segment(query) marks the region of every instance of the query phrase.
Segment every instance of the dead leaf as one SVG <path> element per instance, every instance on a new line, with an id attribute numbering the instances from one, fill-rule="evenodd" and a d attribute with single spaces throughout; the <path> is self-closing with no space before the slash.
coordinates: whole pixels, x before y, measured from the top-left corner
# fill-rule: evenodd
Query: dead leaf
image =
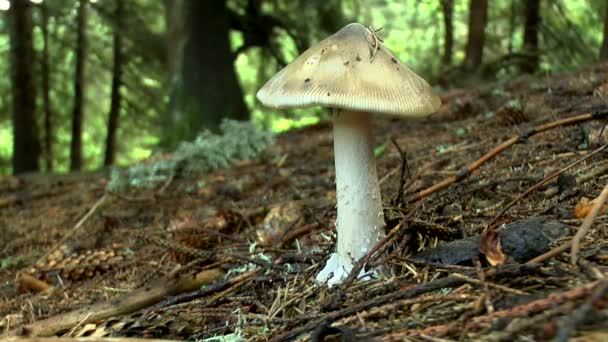
<path id="1" fill-rule="evenodd" d="M 175 218 L 170 221 L 167 230 L 172 236 L 175 243 L 188 247 L 198 249 L 207 249 L 217 247 L 224 243 L 227 236 L 238 232 L 247 225 L 243 218 L 239 213 L 228 210 L 224 211 L 213 208 L 203 208 L 197 213 L 185 210 L 177 214 Z M 175 260 L 181 263 L 187 262 L 191 260 L 191 256 L 182 253 L 174 250 L 171 255 Z"/>
<path id="2" fill-rule="evenodd" d="M 588 122 L 581 124 L 581 126 L 585 135 L 585 139 L 589 145 L 589 149 L 595 149 L 605 144 L 608 140 L 608 127 L 606 127 L 606 123 L 604 119 L 603 121 L 598 121 Z"/>
<path id="3" fill-rule="evenodd" d="M 481 239 L 479 248 L 481 252 L 485 255 L 487 261 L 493 266 L 503 264 L 506 260 L 506 256 L 503 251 L 499 233 L 493 226 L 484 233 Z"/>
<path id="4" fill-rule="evenodd" d="M 47 283 L 35 277 L 22 272 L 17 275 L 17 279 L 16 279 L 18 291 L 23 294 L 23 293 L 34 292 L 41 292 L 47 294 L 53 293 L 54 287 Z"/>
<path id="5" fill-rule="evenodd" d="M 280 243 L 289 229 L 293 228 L 294 224 L 301 218 L 303 209 L 301 204 L 296 202 L 290 202 L 286 203 L 281 203 L 270 208 L 268 213 L 262 223 L 262 227 L 256 231 L 257 241 L 263 246 L 274 246 Z"/>
<path id="6" fill-rule="evenodd" d="M 597 199 L 591 200 L 588 199 L 590 198 L 582 197 L 577 204 L 574 209 L 574 215 L 576 218 L 583 219 L 588 215 Z M 602 215 L 608 212 L 608 205 L 604 204 L 600 210 L 599 215 Z"/>

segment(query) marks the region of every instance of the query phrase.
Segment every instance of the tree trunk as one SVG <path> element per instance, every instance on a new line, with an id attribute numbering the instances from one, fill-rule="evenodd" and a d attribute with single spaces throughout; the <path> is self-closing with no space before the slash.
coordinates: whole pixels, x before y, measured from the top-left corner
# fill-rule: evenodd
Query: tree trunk
<path id="1" fill-rule="evenodd" d="M 12 0 L 9 15 L 11 26 L 10 32 L 11 56 L 12 104 L 13 146 L 12 166 L 14 174 L 39 170 L 40 144 L 36 116 L 36 103 L 34 69 L 33 32 L 32 15 L 32 6 L 29 0 Z"/>
<path id="2" fill-rule="evenodd" d="M 116 153 L 116 135 L 118 127 L 121 105 L 121 98 L 120 89 L 122 85 L 122 67 L 123 63 L 121 30 L 123 22 L 123 0 L 116 0 L 116 14 L 117 26 L 114 32 L 114 45 L 113 68 L 113 73 L 111 95 L 111 104 L 108 121 L 107 130 L 106 148 L 104 164 L 106 166 L 114 165 Z"/>
<path id="3" fill-rule="evenodd" d="M 86 34 L 87 0 L 79 0 L 79 4 L 77 18 L 77 35 L 76 58 L 76 65 L 74 85 L 74 105 L 72 119 L 72 137 L 70 153 L 71 163 L 70 169 L 73 171 L 82 169 L 82 136 L 84 96 L 84 72 L 86 49 Z"/>
<path id="4" fill-rule="evenodd" d="M 513 0 L 511 0 L 510 4 L 509 21 L 509 38 L 508 42 L 507 51 L 508 55 L 512 55 L 513 53 L 513 43 L 515 38 L 516 22 L 517 18 L 519 15 L 519 13 L 517 13 L 517 3 Z"/>
<path id="5" fill-rule="evenodd" d="M 43 47 L 41 65 L 41 70 L 42 96 L 44 112 L 44 132 L 45 142 L 44 140 L 46 168 L 47 172 L 51 172 L 53 169 L 53 148 L 52 107 L 50 97 L 50 76 L 49 57 L 48 22 L 49 16 L 46 2 L 40 3 L 41 17 L 42 21 L 41 26 L 43 42 Z"/>
<path id="6" fill-rule="evenodd" d="M 249 115 L 234 67 L 234 58 L 231 50 L 229 37 L 230 23 L 230 17 L 226 4 L 226 0 L 205 1 L 185 0 L 187 23 L 186 31 L 187 36 L 182 53 L 181 66 L 175 68 L 179 75 L 174 81 L 162 144 L 166 147 L 172 147 L 182 140 L 191 140 L 202 128 L 217 131 L 223 118 L 229 118 L 239 120 L 249 120 Z"/>
<path id="7" fill-rule="evenodd" d="M 485 39 L 485 30 L 487 22 L 487 14 L 488 4 L 487 0 L 470 0 L 468 31 L 468 39 L 465 54 L 465 65 L 473 69 L 477 69 L 482 63 L 484 43 Z"/>
<path id="8" fill-rule="evenodd" d="M 186 15 L 186 8 L 185 4 L 187 0 L 164 0 L 166 32 L 165 41 L 165 47 L 168 73 L 171 78 L 180 79 L 179 67 L 182 58 L 183 49 L 187 36 L 186 27 L 186 23 L 184 19 Z"/>
<path id="9" fill-rule="evenodd" d="M 608 4 L 604 4 L 605 8 L 604 13 L 604 21 L 603 40 L 600 52 L 600 61 L 607 61 L 608 59 Z"/>
<path id="10" fill-rule="evenodd" d="M 449 68 L 452 64 L 453 48 L 453 20 L 454 4 L 453 0 L 440 0 L 444 22 L 444 35 L 443 54 L 441 62 L 443 69 Z"/>
<path id="11" fill-rule="evenodd" d="M 533 73 L 537 70 L 539 61 L 538 40 L 538 35 L 540 23 L 540 0 L 525 0 L 525 11 L 524 15 L 525 19 L 524 26 L 523 51 L 527 56 L 525 61 L 522 66 L 522 71 L 525 73 Z"/>
<path id="12" fill-rule="evenodd" d="M 319 26 L 325 33 L 329 34 L 333 34 L 347 24 L 348 20 L 344 17 L 344 13 L 342 9 L 342 1 L 330 0 L 316 0 L 315 5 L 318 15 Z"/>

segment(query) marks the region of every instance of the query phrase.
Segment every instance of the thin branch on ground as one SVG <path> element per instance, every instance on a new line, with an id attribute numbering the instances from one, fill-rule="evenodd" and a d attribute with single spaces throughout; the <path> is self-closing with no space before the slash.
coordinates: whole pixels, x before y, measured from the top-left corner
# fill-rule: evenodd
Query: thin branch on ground
<path id="1" fill-rule="evenodd" d="M 203 271 L 196 275 L 185 275 L 173 280 L 163 279 L 147 285 L 107 302 L 85 307 L 35 322 L 9 332 L 9 335 L 51 336 L 70 329 L 79 324 L 84 324 L 130 313 L 152 305 L 169 296 L 173 296 L 181 293 L 195 290 L 204 285 L 211 284 L 224 275 L 223 270 L 217 269 Z"/>
<path id="2" fill-rule="evenodd" d="M 411 174 L 407 161 L 407 154 L 401 148 L 395 139 L 391 138 L 392 142 L 398 151 L 400 155 L 402 160 L 400 172 L 400 176 L 398 192 L 394 200 L 392 201 L 394 206 L 400 206 L 403 202 L 403 196 L 405 184 L 405 179 L 410 178 Z"/>
<path id="3" fill-rule="evenodd" d="M 406 201 L 411 202 L 419 200 L 466 178 L 483 164 L 492 159 L 510 147 L 518 143 L 526 141 L 530 137 L 558 127 L 568 126 L 592 120 L 604 119 L 608 114 L 608 108 L 603 108 L 594 112 L 586 113 L 562 119 L 546 124 L 537 126 L 524 133 L 513 137 L 497 146 L 477 160 L 456 174 L 428 188 L 411 195 Z"/>
<path id="4" fill-rule="evenodd" d="M 555 341 L 560 342 L 567 342 L 575 329 L 586 319 L 591 315 L 594 307 L 608 292 L 608 280 L 603 279 L 596 287 L 593 293 L 589 299 L 577 310 L 563 319 L 556 336 Z"/>
<path id="5" fill-rule="evenodd" d="M 89 210 L 74 226 L 70 231 L 65 234 L 59 241 L 55 243 L 53 247 L 40 257 L 36 263 L 37 264 L 43 262 L 53 252 L 60 248 L 61 245 L 65 243 L 69 239 L 73 237 L 73 236 L 96 211 L 105 201 L 108 195 L 106 192 L 102 197 L 97 200 Z"/>
<path id="6" fill-rule="evenodd" d="M 487 227 L 490 227 L 496 223 L 512 206 L 531 193 L 552 179 L 557 177 L 573 167 L 579 164 L 593 156 L 599 153 L 608 147 L 608 144 L 605 144 L 592 152 L 566 166 L 565 167 L 550 174 L 529 188 L 523 193 L 518 196 L 506 205 L 503 208 L 487 225 Z"/>
<path id="7" fill-rule="evenodd" d="M 521 305 L 475 317 L 469 320 L 463 324 L 458 321 L 458 324 L 450 323 L 427 327 L 421 330 L 411 330 L 404 333 L 399 333 L 385 337 L 384 340 L 392 340 L 397 337 L 428 335 L 436 337 L 440 337 L 452 333 L 456 333 L 463 330 L 470 331 L 475 331 L 489 327 L 494 322 L 499 319 L 512 318 L 527 318 L 534 314 L 550 309 L 562 303 L 579 299 L 591 294 L 600 282 L 596 281 L 564 292 L 550 294 L 545 298 L 538 299 Z"/>
<path id="8" fill-rule="evenodd" d="M 419 202 L 396 226 L 391 229 L 391 231 L 368 252 L 354 264 L 353 268 L 346 279 L 341 285 L 342 288 L 347 288 L 356 278 L 363 266 L 376 260 L 372 256 L 376 255 L 376 258 L 382 254 L 386 248 L 390 245 L 389 241 L 393 241 L 398 238 L 401 234 L 405 233 L 405 229 L 402 229 L 403 224 L 423 205 Z"/>
<path id="9" fill-rule="evenodd" d="M 588 232 L 600 211 L 603 205 L 608 199 L 608 183 L 606 185 L 600 194 L 596 199 L 589 213 L 575 235 L 572 240 L 571 254 L 570 256 L 572 265 L 576 265 L 580 249 L 580 242 Z"/>
<path id="10" fill-rule="evenodd" d="M 453 277 L 445 277 L 396 291 L 352 305 L 344 309 L 331 312 L 315 320 L 275 337 L 270 340 L 275 342 L 284 341 L 290 341 L 302 334 L 307 333 L 313 330 L 319 325 L 325 322 L 331 323 L 341 318 L 356 314 L 359 312 L 383 305 L 387 303 L 419 296 L 423 294 L 445 288 L 453 288 L 466 283 L 464 279 Z M 511 277 L 528 273 L 537 269 L 537 266 L 529 265 L 509 265 L 499 269 L 491 269 L 487 271 L 486 277 L 502 277 L 507 276 Z M 469 275 L 474 276 L 475 272 Z"/>

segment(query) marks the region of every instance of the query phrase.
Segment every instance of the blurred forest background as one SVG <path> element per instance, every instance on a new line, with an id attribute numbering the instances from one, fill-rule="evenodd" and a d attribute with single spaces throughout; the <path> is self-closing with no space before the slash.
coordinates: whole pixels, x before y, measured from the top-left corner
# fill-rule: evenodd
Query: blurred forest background
<path id="1" fill-rule="evenodd" d="M 155 150 L 174 148 L 181 140 L 192 140 L 201 129 L 217 131 L 222 118 L 253 121 L 260 128 L 279 131 L 315 122 L 329 115 L 319 109 L 292 111 L 274 111 L 262 108 L 255 100 L 256 90 L 278 70 L 308 47 L 350 22 L 358 22 L 379 29 L 386 45 L 405 63 L 435 86 L 438 91 L 509 79 L 532 72 L 540 77 L 549 73 L 572 71 L 608 59 L 608 1 L 598 0 L 176 0 L 0 0 L 0 73 L 7 76 L 0 78 L 0 174 L 34 171 L 55 172 L 84 169 L 91 170 L 114 164 L 127 165 L 148 156 Z"/>

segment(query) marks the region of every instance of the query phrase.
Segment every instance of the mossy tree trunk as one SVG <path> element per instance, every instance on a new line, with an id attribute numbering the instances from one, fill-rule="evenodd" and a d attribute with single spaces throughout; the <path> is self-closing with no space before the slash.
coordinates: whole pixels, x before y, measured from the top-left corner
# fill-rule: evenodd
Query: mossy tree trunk
<path id="1" fill-rule="evenodd" d="M 225 0 L 203 1 L 185 0 L 183 4 L 186 23 L 184 30 L 184 40 L 180 63 L 175 66 L 169 108 L 164 125 L 163 146 L 170 148 L 183 140 L 192 140 L 203 128 L 217 132 L 222 119 L 249 120 L 249 115 L 234 66 L 234 56 L 231 49 L 229 34 L 231 19 Z M 172 44 L 166 45 L 171 48 Z"/>
<path id="2" fill-rule="evenodd" d="M 32 5 L 29 0 L 12 0 L 9 14 L 10 28 L 12 96 L 13 153 L 12 162 L 14 174 L 39 170 L 39 159 L 41 150 L 36 117 L 36 101 L 34 67 L 33 33 L 32 14 Z"/>

